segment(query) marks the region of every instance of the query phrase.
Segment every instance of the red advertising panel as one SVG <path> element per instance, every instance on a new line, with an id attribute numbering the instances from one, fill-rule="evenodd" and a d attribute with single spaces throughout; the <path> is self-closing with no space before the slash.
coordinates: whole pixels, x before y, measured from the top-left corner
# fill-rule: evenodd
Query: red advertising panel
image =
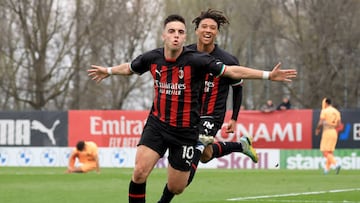
<path id="1" fill-rule="evenodd" d="M 294 149 L 312 149 L 312 110 L 287 110 L 285 111 L 277 111 L 270 113 L 263 113 L 259 111 L 241 111 L 238 120 L 235 133 L 227 134 L 221 129 L 216 137 L 218 141 L 238 141 L 241 135 L 246 134 L 253 135 L 254 148 Z M 68 118 L 69 122 L 68 137 L 69 146 L 75 146 L 78 140 L 90 140 L 94 141 L 101 147 L 136 147 L 139 140 L 149 111 L 130 111 L 108 110 L 77 110 L 75 111 L 69 111 Z M 231 116 L 231 112 L 227 112 L 225 121 L 229 120 Z"/>
<path id="2" fill-rule="evenodd" d="M 312 149 L 312 110 L 286 110 L 284 111 L 277 111 L 269 113 L 265 113 L 258 111 L 241 111 L 239 115 L 235 133 L 230 134 L 226 134 L 224 130 L 218 131 L 217 140 L 222 141 L 238 141 L 241 135 L 247 134 L 253 136 L 254 146 L 256 148 L 265 148 L 288 149 Z M 226 123 L 231 117 L 231 112 L 227 112 L 225 120 Z M 224 129 L 226 124 L 225 122 L 223 129 Z"/>
<path id="3" fill-rule="evenodd" d="M 97 143 L 99 147 L 136 147 L 140 137 L 149 111 L 136 111 L 102 110 L 77 110 L 75 111 L 69 111 L 68 118 L 69 119 L 68 140 L 69 146 L 75 146 L 79 140 L 91 140 Z"/>

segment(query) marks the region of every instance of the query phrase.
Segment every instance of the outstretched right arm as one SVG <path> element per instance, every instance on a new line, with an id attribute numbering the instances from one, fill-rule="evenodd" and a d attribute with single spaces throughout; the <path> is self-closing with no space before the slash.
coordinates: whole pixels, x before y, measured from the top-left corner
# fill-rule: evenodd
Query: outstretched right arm
<path id="1" fill-rule="evenodd" d="M 88 75 L 90 78 L 98 83 L 100 82 L 111 75 L 129 75 L 133 74 L 133 73 L 130 68 L 130 64 L 128 63 L 124 63 L 117 66 L 111 67 L 105 67 L 94 65 L 93 64 L 89 70 L 88 68 Z"/>

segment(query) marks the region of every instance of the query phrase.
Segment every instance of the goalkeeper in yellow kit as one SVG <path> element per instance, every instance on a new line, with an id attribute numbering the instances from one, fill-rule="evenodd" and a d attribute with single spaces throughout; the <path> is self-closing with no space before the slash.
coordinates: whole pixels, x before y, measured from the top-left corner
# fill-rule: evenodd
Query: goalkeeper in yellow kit
<path id="1" fill-rule="evenodd" d="M 330 99 L 324 98 L 322 102 L 322 109 L 320 113 L 320 118 L 317 126 L 315 131 L 315 135 L 319 135 L 321 129 L 322 127 L 322 135 L 320 145 L 320 150 L 323 154 L 326 159 L 325 170 L 324 168 L 324 173 L 327 174 L 332 166 L 335 166 L 336 174 L 338 174 L 340 170 L 341 166 L 336 161 L 333 153 L 335 149 L 338 137 L 338 133 L 336 128 L 340 126 L 341 122 L 341 117 L 340 113 L 337 109 L 332 106 Z"/>

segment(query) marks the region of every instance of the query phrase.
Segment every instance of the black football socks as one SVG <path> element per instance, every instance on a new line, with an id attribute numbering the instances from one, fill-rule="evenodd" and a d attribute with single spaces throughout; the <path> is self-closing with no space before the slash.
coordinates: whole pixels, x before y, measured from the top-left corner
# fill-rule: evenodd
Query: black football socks
<path id="1" fill-rule="evenodd" d="M 167 183 L 164 188 L 163 193 L 161 199 L 157 202 L 160 203 L 170 203 L 173 198 L 175 195 L 175 194 L 169 191 L 167 185 Z"/>
<path id="2" fill-rule="evenodd" d="M 212 144 L 213 148 L 213 157 L 211 158 L 218 158 L 229 154 L 233 152 L 243 152 L 243 150 L 242 146 L 240 142 L 218 142 Z"/>
<path id="3" fill-rule="evenodd" d="M 145 203 L 146 186 L 146 182 L 144 183 L 138 184 L 131 181 L 129 185 L 129 193 L 128 195 L 129 199 L 129 203 Z"/>

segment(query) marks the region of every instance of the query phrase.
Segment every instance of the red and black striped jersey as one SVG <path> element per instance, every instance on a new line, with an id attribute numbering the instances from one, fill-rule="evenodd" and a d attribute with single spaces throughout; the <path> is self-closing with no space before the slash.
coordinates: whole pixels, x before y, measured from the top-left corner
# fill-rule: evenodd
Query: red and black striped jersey
<path id="1" fill-rule="evenodd" d="M 199 109 L 200 109 L 199 98 L 201 87 L 203 86 L 206 73 L 211 73 L 216 76 L 222 75 L 225 70 L 225 65 L 217 60 L 209 54 L 203 53 L 184 47 L 184 48 L 180 56 L 174 61 L 167 61 L 164 56 L 164 49 L 160 48 L 152 50 L 141 55 L 132 61 L 130 67 L 133 72 L 141 75 L 149 70 L 154 80 L 154 99 L 150 114 L 156 117 L 160 120 L 172 126 L 179 127 L 192 127 L 198 124 L 200 116 Z"/>
<path id="2" fill-rule="evenodd" d="M 200 116 L 211 116 L 215 118 L 216 122 L 223 123 L 226 111 L 226 105 L 227 97 L 229 93 L 229 87 L 232 86 L 233 92 L 232 119 L 237 120 L 238 115 L 240 108 L 242 100 L 242 88 L 243 80 L 236 80 L 226 77 L 217 77 L 210 73 L 207 73 L 205 79 L 204 88 L 202 88 L 201 97 L 201 105 Z M 214 56 L 216 60 L 220 61 L 227 65 L 239 65 L 239 62 L 237 58 L 215 45 L 214 50 L 209 54 Z M 192 44 L 186 47 L 194 50 L 198 50 L 196 44 Z"/>

